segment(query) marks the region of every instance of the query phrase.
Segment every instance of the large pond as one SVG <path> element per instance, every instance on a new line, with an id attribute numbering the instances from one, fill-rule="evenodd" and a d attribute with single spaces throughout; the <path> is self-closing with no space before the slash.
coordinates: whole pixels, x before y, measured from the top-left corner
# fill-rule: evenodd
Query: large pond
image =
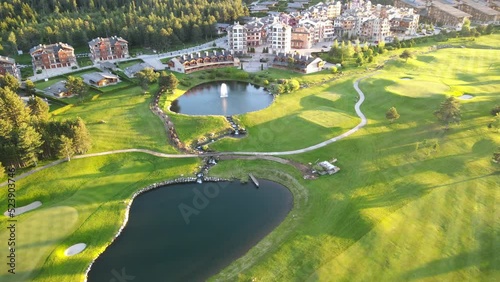
<path id="1" fill-rule="evenodd" d="M 202 84 L 192 88 L 173 102 L 170 109 L 175 112 L 190 115 L 225 115 L 223 116 L 235 115 L 260 110 L 269 106 L 273 102 L 273 97 L 265 88 L 244 82 L 234 81 L 228 81 L 224 82 L 213 82 Z"/>
<path id="2" fill-rule="evenodd" d="M 89 282 L 111 281 L 129 281 L 133 275 L 133 281 L 203 281 L 215 274 L 244 254 L 277 226 L 286 216 L 293 206 L 293 196 L 286 187 L 271 181 L 259 179 L 261 187 L 257 189 L 253 183 L 227 182 L 209 182 L 201 184 L 192 183 L 172 185 L 153 190 L 137 197 L 131 207 L 129 221 L 122 233 L 98 258 L 93 265 L 88 275 Z M 129 280 L 124 280 L 126 275 Z"/>

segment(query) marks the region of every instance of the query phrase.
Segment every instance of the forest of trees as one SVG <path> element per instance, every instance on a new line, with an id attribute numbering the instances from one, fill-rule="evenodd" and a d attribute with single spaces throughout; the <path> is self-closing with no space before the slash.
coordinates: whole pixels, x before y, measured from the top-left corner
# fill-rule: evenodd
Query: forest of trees
<path id="1" fill-rule="evenodd" d="M 27 107 L 17 93 L 19 85 L 16 80 L 6 79 L 0 74 L 0 162 L 5 167 L 15 166 L 16 167 L 23 167 L 37 165 L 38 160 L 53 158 L 58 156 L 68 158 L 73 154 L 82 154 L 89 150 L 91 143 L 90 136 L 83 120 L 79 118 L 72 120 L 59 121 L 49 120 L 49 105 L 39 97 L 33 97 L 29 99 Z M 6 77 L 12 77 L 8 73 Z"/>
<path id="2" fill-rule="evenodd" d="M 248 10 L 242 4 L 242 0 L 46 0 L 42 1 L 30 0 L 3 0 L 0 5 L 0 53 L 8 55 L 14 55 L 18 49 L 26 51 L 41 43 L 49 43 L 64 42 L 77 46 L 85 46 L 89 40 L 98 37 L 117 35 L 127 39 L 131 45 L 150 47 L 160 50 L 167 50 L 170 46 L 188 42 L 195 42 L 213 37 L 216 33 L 214 26 L 216 22 L 231 22 L 240 17 L 248 14 Z"/>

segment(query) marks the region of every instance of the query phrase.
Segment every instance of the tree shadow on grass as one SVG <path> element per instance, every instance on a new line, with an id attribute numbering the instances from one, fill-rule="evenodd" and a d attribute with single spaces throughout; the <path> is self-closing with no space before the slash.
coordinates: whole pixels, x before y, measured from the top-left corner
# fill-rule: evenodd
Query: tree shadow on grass
<path id="1" fill-rule="evenodd" d="M 500 257 L 498 254 L 499 247 L 497 243 L 496 246 L 485 246 L 474 251 L 464 252 L 450 257 L 438 259 L 430 262 L 422 266 L 406 272 L 400 277 L 401 281 L 406 281 L 419 280 L 434 277 L 436 276 L 467 269 L 471 267 L 476 267 L 486 276 L 490 276 L 493 280 L 496 275 L 498 279 L 498 271 L 500 271 Z M 491 243 L 495 244 L 495 238 L 490 238 L 488 242 Z"/>

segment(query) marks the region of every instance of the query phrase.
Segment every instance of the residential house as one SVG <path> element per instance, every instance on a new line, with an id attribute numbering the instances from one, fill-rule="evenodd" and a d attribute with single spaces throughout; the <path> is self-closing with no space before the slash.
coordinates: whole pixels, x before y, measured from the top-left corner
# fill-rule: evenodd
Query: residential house
<path id="1" fill-rule="evenodd" d="M 92 40 L 88 43 L 90 50 L 90 57 L 92 61 L 96 62 L 108 60 L 113 60 L 123 58 L 129 58 L 128 42 L 122 38 L 115 36 L 111 36 L 113 37 L 103 38 L 99 37 Z"/>
<path id="2" fill-rule="evenodd" d="M 69 96 L 68 93 L 68 91 L 66 87 L 66 81 L 64 80 L 55 83 L 48 87 L 43 90 L 45 94 L 46 93 L 51 94 L 54 96 L 58 97 L 62 97 Z"/>
<path id="3" fill-rule="evenodd" d="M 39 70 L 48 69 L 52 69 L 56 68 L 77 66 L 77 61 L 74 52 L 74 48 L 68 44 L 59 42 L 54 44 L 46 45 L 41 44 L 30 49 L 30 53 L 32 60 L 33 68 L 35 72 Z"/>
<path id="4" fill-rule="evenodd" d="M 130 78 L 136 77 L 135 76 L 136 74 L 141 71 L 148 68 L 154 69 L 150 64 L 143 62 L 142 63 L 138 63 L 129 67 L 125 68 L 124 73 Z"/>
<path id="5" fill-rule="evenodd" d="M 19 69 L 18 69 L 14 59 L 8 57 L 2 56 L 0 56 L 0 75 L 4 75 L 7 73 L 11 74 L 19 80 L 21 79 L 20 73 Z"/>
<path id="6" fill-rule="evenodd" d="M 214 50 L 212 53 L 208 51 L 195 53 L 190 54 L 171 59 L 168 63 L 170 70 L 186 74 L 191 73 L 197 71 L 217 68 L 228 67 L 232 67 L 239 66 L 240 62 L 238 58 L 229 53 L 224 51 L 218 52 Z"/>
<path id="7" fill-rule="evenodd" d="M 112 74 L 99 72 L 92 72 L 94 73 L 84 74 L 83 73 L 82 78 L 85 83 L 92 86 L 101 87 L 118 83 L 120 81 L 119 80 L 118 76 Z"/>
<path id="8" fill-rule="evenodd" d="M 303 73 L 310 73 L 317 72 L 322 70 L 325 63 L 321 58 L 309 56 L 305 56 L 297 54 L 285 53 L 278 53 L 274 58 L 272 62 L 272 67 L 277 68 L 290 70 Z"/>

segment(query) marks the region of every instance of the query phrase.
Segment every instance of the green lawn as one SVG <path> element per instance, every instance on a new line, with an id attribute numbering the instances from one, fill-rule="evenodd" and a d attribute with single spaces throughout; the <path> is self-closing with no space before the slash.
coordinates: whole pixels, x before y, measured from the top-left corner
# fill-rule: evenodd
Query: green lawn
<path id="1" fill-rule="evenodd" d="M 309 190 L 309 207 L 298 227 L 277 247 L 259 259 L 257 264 L 248 269 L 241 266 L 253 259 L 252 254 L 246 255 L 213 279 L 224 281 L 235 268 L 243 273 L 236 277 L 241 281 L 389 281 L 425 280 L 434 281 L 495 281 L 500 279 L 500 245 L 498 238 L 500 231 L 500 219 L 497 215 L 499 195 L 497 187 L 500 180 L 497 166 L 490 161 L 494 151 L 500 144 L 500 136 L 486 127 L 493 118 L 488 114 L 493 105 L 500 104 L 498 85 L 500 70 L 489 67 L 500 62 L 500 50 L 472 50 L 459 48 L 443 50 L 420 56 L 416 60 L 391 62 L 378 74 L 362 82 L 361 87 L 367 96 L 362 108 L 370 123 L 356 134 L 319 150 L 289 157 L 305 163 L 337 157 L 341 170 L 338 174 L 311 181 L 299 180 Z M 437 124 L 432 114 L 446 94 L 469 93 L 475 96 L 472 100 L 462 101 L 463 122 L 446 132 Z M 239 142 L 254 145 L 254 150 L 287 150 L 292 144 L 286 140 L 294 140 L 296 148 L 308 145 L 312 137 L 300 138 L 291 132 L 268 126 L 267 139 L 254 134 Z M 215 175 L 225 175 L 234 170 L 244 173 L 267 165 L 263 162 L 224 161 L 210 172 Z M 243 117 L 250 130 L 265 132 L 260 120 L 268 115 L 248 116 Z M 438 140 L 440 148 L 436 151 L 422 149 L 416 150 L 416 143 L 426 140 Z M 391 105 L 397 108 L 402 117 L 392 125 L 385 119 L 385 113 Z M 292 129 L 308 130 L 294 117 L 277 115 L 276 120 L 288 119 Z M 221 144 L 217 145 L 228 150 L 247 149 L 237 142 Z M 337 102 L 352 92 L 346 86 Z M 448 85 L 437 91 L 426 85 Z M 332 84 L 332 89 L 343 89 L 341 82 Z M 321 91 L 316 91 L 313 97 L 326 95 Z M 416 88 L 414 81 L 419 81 L 420 88 Z M 411 76 L 413 80 L 400 80 Z M 276 233 L 285 232 L 277 228 Z M 269 139 L 274 142 L 262 142 Z"/>
<path id="2" fill-rule="evenodd" d="M 310 146 L 340 134 L 357 125 L 361 121 L 355 114 L 353 106 L 357 95 L 353 89 L 351 79 L 341 79 L 334 83 L 304 89 L 288 94 L 280 95 L 271 106 L 261 111 L 242 115 L 240 119 L 249 134 L 248 138 L 238 139 L 224 139 L 210 146 L 215 149 L 222 151 L 280 151 L 297 149 Z"/>
<path id="3" fill-rule="evenodd" d="M 16 183 L 18 205 L 22 206 L 35 201 L 41 201 L 43 206 L 33 211 L 18 216 L 17 229 L 18 243 L 16 250 L 17 263 L 15 275 L 4 272 L 0 274 L 0 281 L 26 281 L 82 281 L 84 272 L 90 261 L 103 251 L 122 224 L 127 200 L 135 191 L 152 183 L 177 177 L 181 174 L 192 174 L 198 167 L 195 159 L 173 160 L 157 158 L 142 153 L 98 157 L 90 159 L 76 159 L 37 173 Z M 88 247 L 83 253 L 72 257 L 65 257 L 64 252 L 67 247 L 80 242 L 86 243 Z M 0 248 L 0 256 L 6 257 L 8 248 Z M 7 189 L 0 189 L 0 198 L 5 199 Z M 0 236 L 7 238 L 8 234 L 6 229 L 2 228 Z M 6 218 L 2 216 L 0 222 L 1 226 L 7 226 Z"/>
<path id="4" fill-rule="evenodd" d="M 91 152 L 98 152 L 112 150 L 134 148 L 143 148 L 172 153 L 176 151 L 169 144 L 161 120 L 150 111 L 148 106 L 151 99 L 151 95 L 143 95 L 139 86 L 122 90 L 106 92 L 106 93 L 94 96 L 93 100 L 84 103 L 75 105 L 69 110 L 54 116 L 54 118 L 59 120 L 73 118 L 79 115 L 86 123 L 92 139 L 92 147 Z M 151 87 L 150 93 L 154 93 L 159 89 L 157 85 Z"/>

